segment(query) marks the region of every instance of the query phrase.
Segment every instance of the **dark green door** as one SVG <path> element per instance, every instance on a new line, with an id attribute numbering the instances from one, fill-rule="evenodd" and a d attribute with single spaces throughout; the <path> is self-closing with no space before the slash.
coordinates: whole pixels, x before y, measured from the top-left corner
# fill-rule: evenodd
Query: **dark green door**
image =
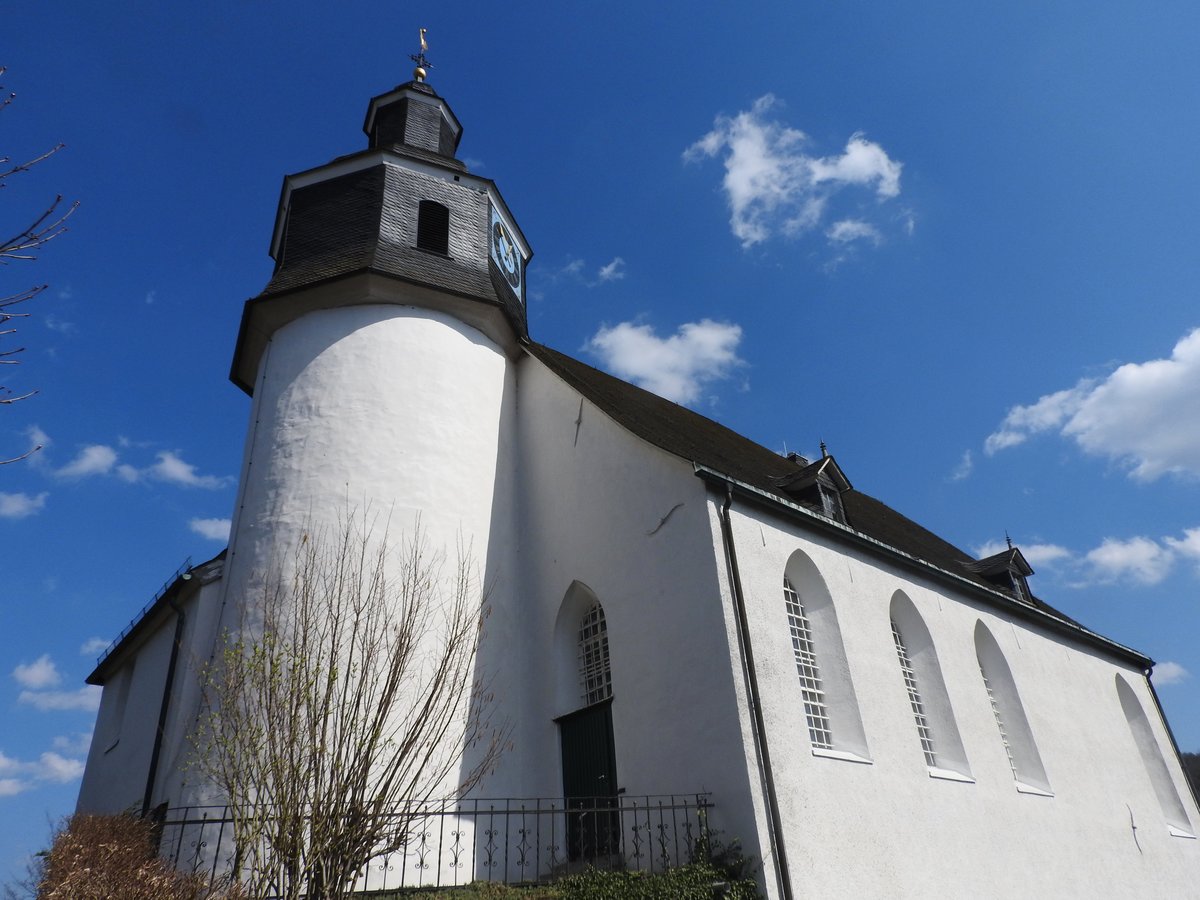
<path id="1" fill-rule="evenodd" d="M 559 718 L 564 790 L 568 811 L 568 854 L 570 860 L 596 860 L 611 856 L 619 850 L 619 815 L 616 811 L 617 779 L 610 699 Z"/>

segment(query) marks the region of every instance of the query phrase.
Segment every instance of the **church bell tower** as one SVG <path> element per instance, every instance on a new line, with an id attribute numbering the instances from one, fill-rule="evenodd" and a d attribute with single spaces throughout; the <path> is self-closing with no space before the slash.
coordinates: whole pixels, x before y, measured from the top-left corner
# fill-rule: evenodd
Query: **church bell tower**
<path id="1" fill-rule="evenodd" d="M 336 529 L 349 508 L 386 517 L 394 539 L 418 522 L 431 548 L 453 557 L 456 545 L 468 546 L 481 577 L 493 585 L 492 603 L 503 602 L 503 573 L 514 571 L 515 361 L 526 333 L 525 271 L 532 252 L 494 182 L 471 174 L 456 156 L 463 129 L 449 104 L 426 82 L 424 32 L 414 79 L 370 100 L 365 120 L 368 148 L 284 179 L 271 245 L 275 268 L 263 292 L 245 303 L 230 378 L 253 399 L 227 569 L 227 598 L 251 595 L 270 568 L 289 558 L 310 529 Z"/>

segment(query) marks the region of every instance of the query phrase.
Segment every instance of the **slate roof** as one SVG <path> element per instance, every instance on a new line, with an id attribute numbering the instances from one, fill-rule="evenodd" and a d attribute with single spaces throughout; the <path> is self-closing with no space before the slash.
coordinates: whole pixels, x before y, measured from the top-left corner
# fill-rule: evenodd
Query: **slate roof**
<path id="1" fill-rule="evenodd" d="M 781 486 L 800 471 L 798 464 L 710 419 L 603 372 L 551 348 L 531 341 L 526 344 L 526 350 L 622 427 L 650 443 L 674 455 L 720 473 L 789 504 L 793 502 Z M 871 496 L 851 488 L 841 494 L 849 529 L 980 587 L 1009 613 L 1028 614 L 1012 592 L 1000 590 L 977 572 L 978 560 Z M 1147 657 L 1095 633 L 1038 598 L 1031 598 L 1039 619 L 1058 624 L 1077 637 L 1145 667 L 1153 663 Z"/>

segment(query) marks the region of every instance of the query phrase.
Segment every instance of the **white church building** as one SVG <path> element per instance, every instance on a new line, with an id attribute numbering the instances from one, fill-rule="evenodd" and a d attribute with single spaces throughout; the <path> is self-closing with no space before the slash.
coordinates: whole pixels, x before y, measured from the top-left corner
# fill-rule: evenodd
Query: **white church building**
<path id="1" fill-rule="evenodd" d="M 247 591 L 260 581 L 278 547 L 295 545 L 313 522 L 333 524 L 350 496 L 391 512 L 394 531 L 419 518 L 433 543 L 469 542 L 490 592 L 491 614 L 475 666 L 488 676 L 512 746 L 476 792 L 492 814 L 534 813 L 537 864 L 514 866 L 516 836 L 494 856 L 474 818 L 473 876 L 530 881 L 583 853 L 579 820 L 546 798 L 588 797 L 613 812 L 606 855 L 632 867 L 680 860 L 701 826 L 715 828 L 758 860 L 767 897 L 1200 897 L 1200 813 L 1149 677 L 1153 661 L 1056 611 L 1030 591 L 1031 570 L 1017 547 L 978 561 L 852 485 L 837 460 L 782 456 L 708 419 L 536 342 L 527 331 L 525 270 L 532 251 L 494 181 L 472 174 L 456 157 L 462 126 L 421 74 L 368 103 L 368 148 L 284 179 L 271 249 L 276 268 L 265 290 L 245 304 L 230 377 L 253 398 L 228 550 L 211 561 L 179 571 L 105 654 L 87 681 L 105 688 L 77 807 L 83 812 L 183 810 L 175 853 L 200 852 L 201 804 L 214 802 L 187 763 L 200 704 L 197 662 L 211 657 Z M 387 863 L 394 883 L 423 884 L 449 864 L 403 854 Z"/>

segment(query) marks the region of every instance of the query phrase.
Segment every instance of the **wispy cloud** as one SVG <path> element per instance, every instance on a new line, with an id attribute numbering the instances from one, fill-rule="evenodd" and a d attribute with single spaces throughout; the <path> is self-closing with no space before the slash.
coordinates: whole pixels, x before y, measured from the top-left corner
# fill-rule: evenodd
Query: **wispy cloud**
<path id="1" fill-rule="evenodd" d="M 22 687 L 35 690 L 43 689 L 55 686 L 61 682 L 61 675 L 49 654 L 44 654 L 32 663 L 23 663 L 16 666 L 11 675 Z"/>
<path id="2" fill-rule="evenodd" d="M 1086 453 L 1114 460 L 1127 468 L 1132 478 L 1148 482 L 1168 473 L 1200 478 L 1200 327 L 1178 341 L 1170 358 L 1122 365 L 1106 377 L 1083 379 L 1072 387 L 1045 395 L 1031 404 L 1011 407 L 999 428 L 984 441 L 985 452 L 990 455 L 1025 442 L 1034 435 L 1051 431 L 1074 441 Z"/>
<path id="3" fill-rule="evenodd" d="M 232 477 L 198 473 L 196 466 L 184 461 L 178 452 L 168 451 L 159 451 L 156 462 L 144 468 L 140 468 L 124 463 L 116 466 L 115 470 L 118 477 L 131 483 L 149 479 L 179 486 L 212 490 L 225 487 L 233 482 Z"/>
<path id="4" fill-rule="evenodd" d="M 227 518 L 192 518 L 189 523 L 189 527 L 193 532 L 211 540 L 225 541 L 229 539 L 231 520 Z"/>
<path id="5" fill-rule="evenodd" d="M 857 241 L 867 241 L 877 246 L 882 240 L 882 235 L 876 227 L 865 221 L 854 219 L 844 219 L 832 224 L 826 231 L 826 235 L 832 243 L 845 244 Z"/>
<path id="6" fill-rule="evenodd" d="M 77 711 L 94 712 L 98 709 L 102 690 L 97 686 L 87 685 L 75 691 L 45 691 L 23 690 L 18 697 L 18 703 L 36 708 L 42 711 Z"/>
<path id="7" fill-rule="evenodd" d="M 44 508 L 48 493 L 44 492 L 34 495 L 22 493 L 8 493 L 0 492 L 0 519 L 22 519 L 40 512 Z"/>
<path id="8" fill-rule="evenodd" d="M 210 489 L 225 487 L 232 482 L 232 478 L 225 476 L 203 475 L 198 474 L 195 466 L 185 462 L 176 452 L 164 451 L 157 454 L 157 462 L 147 470 L 149 475 L 158 480 L 183 486 Z"/>
<path id="9" fill-rule="evenodd" d="M 840 153 L 824 156 L 810 154 L 808 135 L 773 118 L 771 110 L 781 104 L 769 93 L 755 101 L 751 108 L 732 116 L 717 116 L 713 129 L 685 150 L 683 157 L 687 163 L 723 155 L 725 170 L 722 186 L 731 211 L 730 228 L 745 249 L 778 234 L 797 237 L 821 226 L 835 197 L 850 188 L 871 191 L 877 204 L 899 196 L 902 164 L 890 158 L 884 149 L 860 133 L 852 135 Z M 829 228 L 830 241 L 841 242 L 881 237 L 879 230 L 858 215 Z"/>
<path id="10" fill-rule="evenodd" d="M 8 756 L 0 750 L 0 797 L 11 796 L 33 789 L 40 783 L 46 782 L 64 784 L 77 780 L 83 775 L 84 765 L 83 760 L 66 756 L 54 751 L 45 751 L 35 761 L 24 761 Z"/>
<path id="11" fill-rule="evenodd" d="M 597 273 L 597 278 L 600 283 L 611 281 L 624 279 L 625 275 L 625 261 L 619 256 L 613 258 L 609 263 L 601 267 Z"/>
<path id="12" fill-rule="evenodd" d="M 543 274 L 543 279 L 547 282 L 553 284 L 559 283 L 580 284 L 593 289 L 603 284 L 624 279 L 626 275 L 626 263 L 622 257 L 617 256 L 607 263 L 593 270 L 583 258 L 570 258 L 566 263 Z"/>
<path id="13" fill-rule="evenodd" d="M 84 446 L 72 461 L 54 472 L 58 477 L 68 479 L 77 479 L 97 475 L 104 475 L 111 472 L 118 459 L 118 454 L 110 446 L 98 444 Z"/>
<path id="14" fill-rule="evenodd" d="M 52 314 L 48 314 L 43 321 L 46 327 L 51 330 L 63 334 L 72 334 L 77 333 L 78 329 L 75 323 L 64 320 Z"/>
<path id="15" fill-rule="evenodd" d="M 966 479 L 972 474 L 974 466 L 974 461 L 972 452 L 968 449 L 963 454 L 959 463 L 949 477 L 951 481 L 961 481 Z"/>
<path id="16" fill-rule="evenodd" d="M 80 655 L 87 656 L 96 656 L 106 650 L 111 642 L 108 639 L 100 637 L 92 637 L 81 644 L 79 649 Z"/>
<path id="17" fill-rule="evenodd" d="M 704 319 L 699 322 L 682 324 L 674 334 L 661 339 L 650 325 L 624 322 L 612 327 L 604 326 L 587 342 L 584 349 L 595 354 L 609 371 L 666 398 L 682 404 L 692 404 L 698 400 L 705 385 L 728 377 L 734 369 L 745 364 L 735 352 L 743 334 L 739 325 Z"/>
<path id="18" fill-rule="evenodd" d="M 53 749 L 73 756 L 86 755 L 89 751 L 93 735 L 91 731 L 77 732 L 67 735 L 57 736 L 51 741 Z"/>
<path id="19" fill-rule="evenodd" d="M 1172 661 L 1163 661 L 1155 665 L 1153 672 L 1153 680 L 1157 685 L 1162 686 L 1178 684 L 1190 678 L 1190 673 L 1184 666 Z"/>

